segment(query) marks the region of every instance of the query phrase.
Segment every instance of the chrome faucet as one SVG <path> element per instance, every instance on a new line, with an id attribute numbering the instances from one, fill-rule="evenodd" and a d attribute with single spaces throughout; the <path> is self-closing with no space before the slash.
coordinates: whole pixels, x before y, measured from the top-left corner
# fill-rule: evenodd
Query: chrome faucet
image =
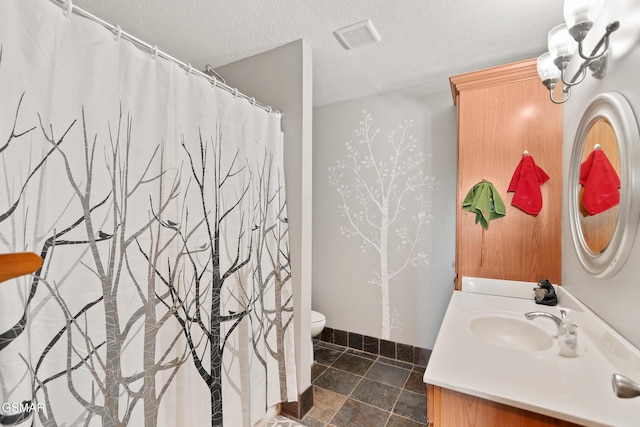
<path id="1" fill-rule="evenodd" d="M 545 317 L 550 319 L 554 321 L 555 322 L 557 327 L 559 328 L 562 322 L 562 320 L 566 315 L 566 314 L 565 310 L 560 310 L 561 316 L 561 318 L 554 315 L 550 313 L 541 311 L 537 311 L 525 313 L 525 317 L 530 320 L 532 320 L 538 317 Z"/>
<path id="2" fill-rule="evenodd" d="M 632 398 L 640 395 L 640 384 L 635 383 L 629 378 L 617 373 L 612 375 L 612 384 L 614 391 L 618 397 L 623 398 Z"/>

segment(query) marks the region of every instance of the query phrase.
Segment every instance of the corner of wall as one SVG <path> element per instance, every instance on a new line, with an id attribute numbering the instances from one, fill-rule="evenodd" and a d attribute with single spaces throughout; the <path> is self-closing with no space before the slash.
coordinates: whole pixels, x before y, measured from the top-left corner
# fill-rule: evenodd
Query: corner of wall
<path id="1" fill-rule="evenodd" d="M 295 332 L 297 384 L 299 394 L 308 389 L 311 383 L 311 374 L 310 370 L 313 360 L 310 326 L 311 296 L 311 254 L 312 236 L 311 223 L 312 181 L 311 160 L 312 142 L 312 55 L 311 48 L 305 40 L 301 39 L 268 51 L 215 69 L 226 79 L 227 84 L 255 97 L 259 101 L 283 112 L 282 127 L 284 135 L 285 174 L 287 193 L 287 205 L 289 224 L 291 260 L 291 269 L 295 318 Z"/>

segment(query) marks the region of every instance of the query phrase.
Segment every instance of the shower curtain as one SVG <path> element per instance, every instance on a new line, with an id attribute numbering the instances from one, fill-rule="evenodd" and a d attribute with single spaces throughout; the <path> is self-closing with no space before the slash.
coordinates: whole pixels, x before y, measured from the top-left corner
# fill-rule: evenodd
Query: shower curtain
<path id="1" fill-rule="evenodd" d="M 37 273 L 0 284 L 0 425 L 93 426 L 251 426 L 274 403 L 296 399 L 291 286 L 280 114 L 267 112 L 172 63 L 146 52 L 90 20 L 70 14 L 47 0 L 3 0 L 0 6 L 0 253 L 32 251 L 41 255 L 45 263 Z"/>

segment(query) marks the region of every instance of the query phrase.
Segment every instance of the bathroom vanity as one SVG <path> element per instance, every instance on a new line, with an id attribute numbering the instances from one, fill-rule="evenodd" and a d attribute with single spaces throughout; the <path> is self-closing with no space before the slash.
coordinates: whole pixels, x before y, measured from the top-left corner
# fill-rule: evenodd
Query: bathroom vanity
<path id="1" fill-rule="evenodd" d="M 431 426 L 485 426 L 489 425 L 556 426 L 584 425 L 589 426 L 637 426 L 640 419 L 640 399 L 620 399 L 612 389 L 612 374 L 620 373 L 636 380 L 640 380 L 640 351 L 607 325 L 562 287 L 556 287 L 559 299 L 558 306 L 543 306 L 533 302 L 536 283 L 464 277 L 461 290 L 453 294 L 424 376 L 427 386 L 428 416 Z M 560 317 L 560 309 L 564 309 L 578 326 L 578 355 L 574 357 L 560 356 L 557 342 L 557 324 L 543 316 L 528 321 L 523 314 L 534 311 L 544 311 Z"/>

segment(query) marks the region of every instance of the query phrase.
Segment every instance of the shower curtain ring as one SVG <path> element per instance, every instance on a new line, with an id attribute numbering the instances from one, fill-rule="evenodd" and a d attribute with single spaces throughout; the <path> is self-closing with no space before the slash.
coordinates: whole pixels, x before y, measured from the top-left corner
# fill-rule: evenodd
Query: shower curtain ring
<path id="1" fill-rule="evenodd" d="M 189 76 L 192 72 L 193 67 L 192 67 L 191 63 L 188 63 L 187 66 L 187 75 Z"/>
<path id="2" fill-rule="evenodd" d="M 256 103 L 256 101 L 254 97 L 252 97 L 251 96 L 250 101 L 253 107 L 255 107 Z"/>
<path id="3" fill-rule="evenodd" d="M 269 104 L 268 109 L 268 113 L 272 113 L 272 108 Z"/>
<path id="4" fill-rule="evenodd" d="M 155 45 L 153 47 L 152 57 L 154 60 L 157 59 L 158 55 L 158 47 L 159 46 Z"/>
<path id="5" fill-rule="evenodd" d="M 72 0 L 66 0 L 65 5 L 65 7 L 63 11 L 65 17 L 69 17 L 72 12 L 73 8 Z"/>
<path id="6" fill-rule="evenodd" d="M 237 98 L 239 94 L 239 92 L 237 88 L 234 88 L 234 98 Z"/>
<path id="7" fill-rule="evenodd" d="M 114 35 L 114 39 L 115 41 L 119 41 L 121 37 L 121 29 L 120 25 L 115 25 L 115 26 L 113 29 Z"/>
<path id="8" fill-rule="evenodd" d="M 213 88 L 216 88 L 217 86 L 217 81 L 216 77 L 211 77 L 210 81 L 212 85 Z"/>

